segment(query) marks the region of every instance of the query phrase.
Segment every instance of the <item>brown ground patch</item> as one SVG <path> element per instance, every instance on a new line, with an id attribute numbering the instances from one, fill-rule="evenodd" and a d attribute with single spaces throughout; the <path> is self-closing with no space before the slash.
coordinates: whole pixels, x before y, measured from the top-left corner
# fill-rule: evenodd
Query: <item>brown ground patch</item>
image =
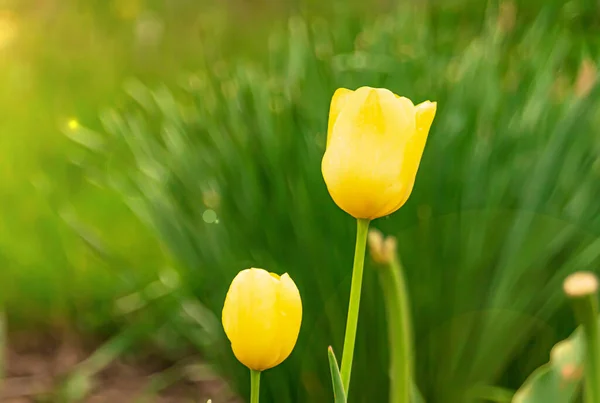
<path id="1" fill-rule="evenodd" d="M 224 382 L 217 379 L 196 381 L 184 371 L 156 357 L 149 357 L 142 359 L 117 359 L 90 379 L 88 383 L 76 383 L 80 385 L 88 385 L 86 397 L 79 401 L 93 403 L 127 403 L 148 402 L 165 403 L 206 402 L 209 398 L 214 403 L 237 403 L 241 401 L 235 397 Z M 60 402 L 64 401 L 56 395 L 66 376 L 78 368 L 77 365 L 91 355 L 96 348 L 85 345 L 80 338 L 72 336 L 58 338 L 46 335 L 24 334 L 11 334 L 6 353 L 5 378 L 1 384 L 0 395 L 0 402 L 7 403 Z M 166 388 L 146 396 L 143 392 L 147 390 L 157 375 L 166 374 L 165 370 L 174 375 Z"/>

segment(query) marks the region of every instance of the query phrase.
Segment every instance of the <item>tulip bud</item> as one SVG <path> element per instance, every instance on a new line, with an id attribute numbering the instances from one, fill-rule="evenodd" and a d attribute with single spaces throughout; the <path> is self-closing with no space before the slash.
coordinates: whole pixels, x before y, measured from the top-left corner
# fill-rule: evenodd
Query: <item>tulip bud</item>
<path id="1" fill-rule="evenodd" d="M 391 236 L 385 237 L 377 230 L 374 229 L 369 231 L 368 238 L 368 243 L 372 259 L 378 264 L 389 265 L 396 258 L 397 252 L 397 242 L 395 237 Z"/>
<path id="2" fill-rule="evenodd" d="M 407 98 L 398 96 L 386 89 L 362 87 L 354 91 L 341 88 L 336 91 L 331 102 L 326 150 L 322 162 L 322 173 L 331 197 L 339 207 L 355 218 L 372 219 L 388 215 L 400 208 L 410 196 L 430 128 L 436 112 L 436 103 L 427 101 L 416 106 Z"/>
<path id="3" fill-rule="evenodd" d="M 262 269 L 253 268 L 242 271 L 234 278 L 226 297 L 222 313 L 222 320 L 225 332 L 230 341 L 234 353 L 237 359 L 251 370 L 262 371 L 277 366 L 289 356 L 296 343 L 300 328 L 302 316 L 302 306 L 299 292 L 295 284 L 287 273 L 280 276 Z"/>

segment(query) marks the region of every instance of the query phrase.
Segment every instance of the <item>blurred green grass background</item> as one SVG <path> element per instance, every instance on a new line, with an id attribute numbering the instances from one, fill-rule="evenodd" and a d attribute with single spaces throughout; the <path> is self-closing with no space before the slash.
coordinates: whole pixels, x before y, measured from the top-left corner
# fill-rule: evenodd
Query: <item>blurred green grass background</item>
<path id="1" fill-rule="evenodd" d="M 439 108 L 411 199 L 399 212 L 372 225 L 397 237 L 411 292 L 417 344 L 417 382 L 428 402 L 458 403 L 487 401 L 476 392 L 492 384 L 514 389 L 547 357 L 550 347 L 574 328 L 559 287 L 566 274 L 578 269 L 596 269 L 600 255 L 600 184 L 599 99 L 595 84 L 600 42 L 597 7 L 592 1 L 438 2 L 309 2 L 73 1 L 3 2 L 0 17 L 1 126 L 0 156 L 2 219 L 0 223 L 1 294 L 11 329 L 65 330 L 107 338 L 133 323 L 151 323 L 153 343 L 174 362 L 198 349 L 242 395 L 248 392 L 248 375 L 229 350 L 218 321 L 227 286 L 237 271 L 253 265 L 292 275 L 302 293 L 305 313 L 300 340 L 290 359 L 264 376 L 264 402 L 331 402 L 326 346 L 341 350 L 354 241 L 354 222 L 332 203 L 319 173 L 330 98 L 336 87 L 383 86 L 417 101 L 437 100 Z M 351 402 L 385 401 L 387 380 L 385 318 L 375 274 L 369 267 L 366 274 L 352 390 Z M 140 305 L 145 313 L 125 320 L 122 313 Z"/>

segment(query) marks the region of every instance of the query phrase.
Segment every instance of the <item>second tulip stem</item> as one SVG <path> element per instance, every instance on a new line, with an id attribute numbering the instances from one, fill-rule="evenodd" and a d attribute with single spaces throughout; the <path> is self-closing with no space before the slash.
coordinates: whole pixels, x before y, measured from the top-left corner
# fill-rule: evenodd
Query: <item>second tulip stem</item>
<path id="1" fill-rule="evenodd" d="M 410 390 L 411 386 L 413 357 L 412 356 L 412 334 L 408 293 L 401 264 L 394 249 L 394 253 L 388 265 L 380 270 L 381 283 L 385 301 L 388 326 L 388 342 L 391 356 L 390 360 L 391 384 L 390 403 L 409 403 Z"/>
<path id="2" fill-rule="evenodd" d="M 564 289 L 566 294 L 572 301 L 575 314 L 583 329 L 584 336 L 586 343 L 586 353 L 584 387 L 584 401 L 587 403 L 600 403 L 600 339 L 598 319 L 598 291 L 599 285 L 597 277 L 593 273 L 587 272 L 576 272 L 568 277 L 564 283 Z"/>
<path id="3" fill-rule="evenodd" d="M 261 371 L 251 370 L 251 396 L 250 403 L 259 403 L 260 381 L 260 379 Z"/>
<path id="4" fill-rule="evenodd" d="M 419 394 L 413 378 L 413 362 L 412 335 L 409 299 L 402 266 L 398 255 L 396 238 L 390 236 L 385 239 L 379 231 L 372 230 L 369 235 L 369 242 L 371 250 L 371 255 L 374 261 L 382 266 L 378 271 L 379 273 L 386 311 L 388 330 L 388 339 L 390 358 L 390 403 L 406 403 L 424 400 Z"/>
<path id="5" fill-rule="evenodd" d="M 359 312 L 366 245 L 367 237 L 370 220 L 366 219 L 357 219 L 357 234 L 352 277 L 350 297 L 343 349 L 341 365 L 341 376 L 344 389 L 348 396 L 356 335 Z"/>

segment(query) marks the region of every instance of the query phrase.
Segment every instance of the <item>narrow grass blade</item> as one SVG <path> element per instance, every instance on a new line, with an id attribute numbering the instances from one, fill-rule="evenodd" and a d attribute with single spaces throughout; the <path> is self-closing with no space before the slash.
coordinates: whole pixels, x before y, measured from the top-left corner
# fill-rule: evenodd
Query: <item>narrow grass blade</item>
<path id="1" fill-rule="evenodd" d="M 419 390 L 417 386 L 414 382 L 411 383 L 410 398 L 410 402 L 413 403 L 425 403 L 425 400 Z"/>
<path id="2" fill-rule="evenodd" d="M 330 370 L 332 378 L 333 387 L 334 393 L 334 403 L 346 403 L 346 394 L 343 387 L 342 382 L 341 376 L 338 365 L 335 355 L 331 346 L 328 349 L 328 354 Z"/>

